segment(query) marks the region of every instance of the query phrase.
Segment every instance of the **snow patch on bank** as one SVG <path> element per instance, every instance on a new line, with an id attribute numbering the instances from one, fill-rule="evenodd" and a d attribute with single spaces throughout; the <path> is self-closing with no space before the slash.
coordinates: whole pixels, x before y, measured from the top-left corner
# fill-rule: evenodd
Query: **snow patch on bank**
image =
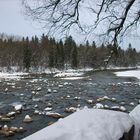
<path id="1" fill-rule="evenodd" d="M 62 78 L 60 79 L 67 80 L 75 80 L 84 79 L 86 77 L 64 77 L 66 78 Z"/>
<path id="2" fill-rule="evenodd" d="M 85 73 L 81 72 L 61 72 L 56 74 L 55 73 L 54 77 L 76 77 L 81 76 Z"/>
<path id="3" fill-rule="evenodd" d="M 127 71 L 115 72 L 116 75 L 120 77 L 135 77 L 140 80 L 140 70 L 129 70 Z"/>
<path id="4" fill-rule="evenodd" d="M 61 71 L 53 76 L 56 77 L 62 78 L 68 80 L 73 80 L 80 79 L 84 78 L 79 76 L 82 76 L 84 73 L 85 72 L 94 70 L 91 68 L 86 68 L 84 69 L 76 69 L 78 70 L 73 69 L 69 69 L 67 70 Z"/>
<path id="5" fill-rule="evenodd" d="M 123 136 L 124 132 L 128 132 L 131 128 L 134 123 L 134 121 L 130 118 L 129 114 L 124 113 L 120 112 L 106 110 L 96 109 L 89 109 L 85 108 L 85 109 L 79 111 L 61 120 L 54 124 L 39 131 L 34 134 L 33 134 L 28 137 L 23 139 L 24 140 L 72 140 L 93 140 L 94 137 L 94 140 L 110 140 L 108 139 L 114 140 L 118 140 Z"/>
<path id="6" fill-rule="evenodd" d="M 0 72 L 0 79 L 19 79 L 26 75 L 28 75 L 28 73 L 19 72 L 9 73 L 4 72 Z"/>
<path id="7" fill-rule="evenodd" d="M 130 70 L 139 68 L 139 66 L 133 67 L 129 67 L 131 66 L 127 67 L 123 67 L 113 66 L 108 66 L 107 69 L 110 70 Z"/>
<path id="8" fill-rule="evenodd" d="M 81 77 L 84 73 L 85 72 L 94 70 L 92 68 L 76 69 L 77 70 L 73 69 L 63 70 L 59 70 L 55 68 L 40 68 L 36 69 L 31 67 L 29 73 L 22 72 L 16 72 L 16 70 L 18 71 L 18 68 L 16 67 L 12 67 L 12 70 L 7 72 L 7 69 L 5 68 L 1 68 L 0 66 L 0 79 L 19 79 L 27 75 L 32 74 L 54 74 L 54 77 L 61 77 L 59 78 L 64 77 L 62 78 L 66 77 L 64 78 L 68 77 L 73 77 L 73 80 L 78 78 L 74 78 L 76 77 L 79 77 L 80 79 L 80 75 Z M 71 80 L 72 78 L 70 79 Z"/>

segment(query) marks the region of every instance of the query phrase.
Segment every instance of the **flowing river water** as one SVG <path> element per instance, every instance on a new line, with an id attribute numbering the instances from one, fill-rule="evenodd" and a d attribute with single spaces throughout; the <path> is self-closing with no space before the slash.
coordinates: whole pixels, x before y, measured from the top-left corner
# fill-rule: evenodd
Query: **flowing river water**
<path id="1" fill-rule="evenodd" d="M 46 107 L 51 106 L 52 111 L 59 113 L 65 117 L 71 114 L 66 112 L 65 113 L 65 109 L 70 107 L 81 108 L 85 106 L 92 108 L 97 103 L 97 99 L 101 97 L 106 96 L 110 98 L 114 98 L 116 100 L 106 100 L 100 101 L 101 104 L 109 106 L 110 108 L 113 106 L 122 106 L 126 108 L 126 112 L 130 111 L 139 103 L 140 99 L 140 85 L 139 81 L 135 78 L 130 77 L 124 78 L 115 76 L 112 72 L 106 71 L 100 72 L 88 72 L 84 75 L 82 79 L 72 80 L 66 79 L 54 78 L 53 75 L 29 75 L 23 78 L 17 80 L 15 79 L 7 80 L 9 79 L 1 79 L 0 84 L 0 115 L 3 116 L 9 112 L 13 111 L 13 106 L 18 104 L 22 104 L 23 108 L 22 112 L 20 114 L 16 114 L 15 118 L 8 122 L 4 122 L 0 120 L 0 126 L 6 125 L 10 126 L 23 127 L 27 131 L 23 133 L 18 133 L 13 136 L 9 137 L 4 137 L 6 136 L 0 134 L 0 140 L 16 140 L 21 139 L 47 126 L 51 123 L 57 121 L 57 119 L 52 117 L 47 116 L 45 113 L 35 114 L 34 115 L 34 111 L 37 110 L 43 112 Z M 28 123 L 23 123 L 24 118 L 27 114 L 31 116 L 34 122 Z M 88 100 L 92 100 L 93 102 L 89 104 Z"/>

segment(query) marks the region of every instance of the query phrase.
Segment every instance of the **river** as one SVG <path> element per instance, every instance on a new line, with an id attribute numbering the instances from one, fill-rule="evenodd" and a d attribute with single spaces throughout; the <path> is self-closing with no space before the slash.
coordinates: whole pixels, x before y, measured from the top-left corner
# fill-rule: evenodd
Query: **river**
<path id="1" fill-rule="evenodd" d="M 4 122 L 0 121 L 0 125 L 5 125 L 11 126 L 22 127 L 26 129 L 27 131 L 21 134 L 16 134 L 10 137 L 6 137 L 0 134 L 0 140 L 16 140 L 21 139 L 49 125 L 49 123 L 56 122 L 57 119 L 48 116 L 43 113 L 44 109 L 51 106 L 52 110 L 53 111 L 61 114 L 65 117 L 72 113 L 66 113 L 64 109 L 71 107 L 82 108 L 85 106 L 92 108 L 97 103 L 97 99 L 104 96 L 115 99 L 116 100 L 104 100 L 99 102 L 110 107 L 117 106 L 122 106 L 126 108 L 126 112 L 131 111 L 139 102 L 140 98 L 139 93 L 140 95 L 140 85 L 139 81 L 135 78 L 131 77 L 118 77 L 111 72 L 107 71 L 103 71 L 101 72 L 88 72 L 80 79 L 71 80 L 67 79 L 54 78 L 53 75 L 27 75 L 20 79 L 4 79 L 0 81 L 0 115 L 4 115 L 12 111 L 13 111 L 13 106 L 19 104 L 23 104 L 23 109 L 21 113 L 16 115 L 16 117 L 9 122 Z M 34 122 L 28 123 L 23 123 L 24 118 L 27 114 L 31 116 Z M 38 114 L 33 114 L 36 109 L 42 113 Z M 88 100 L 92 100 L 93 102 L 89 104 Z"/>

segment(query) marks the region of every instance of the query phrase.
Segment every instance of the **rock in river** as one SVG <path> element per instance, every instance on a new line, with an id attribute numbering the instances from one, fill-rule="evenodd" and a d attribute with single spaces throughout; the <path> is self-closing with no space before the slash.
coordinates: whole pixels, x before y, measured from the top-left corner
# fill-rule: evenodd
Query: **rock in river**
<path id="1" fill-rule="evenodd" d="M 23 122 L 28 123 L 32 122 L 33 121 L 31 117 L 28 115 L 26 115 L 23 121 Z"/>

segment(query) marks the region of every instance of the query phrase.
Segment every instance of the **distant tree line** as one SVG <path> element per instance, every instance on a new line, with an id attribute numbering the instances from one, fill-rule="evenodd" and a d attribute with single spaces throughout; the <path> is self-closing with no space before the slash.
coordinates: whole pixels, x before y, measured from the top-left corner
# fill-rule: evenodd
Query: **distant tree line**
<path id="1" fill-rule="evenodd" d="M 28 37 L 20 39 L 16 39 L 12 37 L 6 37 L 0 36 L 0 67 L 6 67 L 8 71 L 13 66 L 14 66 L 18 67 L 20 71 L 23 70 L 29 71 L 31 67 L 35 69 L 36 70 L 40 68 L 55 68 L 62 69 L 70 67 L 75 69 L 80 67 L 81 68 L 86 67 L 99 68 L 104 67 L 109 65 L 114 66 L 136 66 L 140 61 L 140 52 L 137 52 L 135 48 L 132 48 L 131 44 L 130 43 L 127 50 L 123 50 L 122 48 L 118 47 L 116 48 L 111 45 L 106 45 L 106 47 L 103 43 L 101 46 L 97 46 L 95 42 L 91 44 L 87 41 L 85 45 L 82 44 L 78 46 L 71 36 L 67 37 L 64 41 L 60 40 L 61 41 L 56 41 L 55 38 L 47 38 L 49 37 L 43 34 L 41 38 L 40 39 L 36 36 L 35 36 L 30 39 Z"/>

